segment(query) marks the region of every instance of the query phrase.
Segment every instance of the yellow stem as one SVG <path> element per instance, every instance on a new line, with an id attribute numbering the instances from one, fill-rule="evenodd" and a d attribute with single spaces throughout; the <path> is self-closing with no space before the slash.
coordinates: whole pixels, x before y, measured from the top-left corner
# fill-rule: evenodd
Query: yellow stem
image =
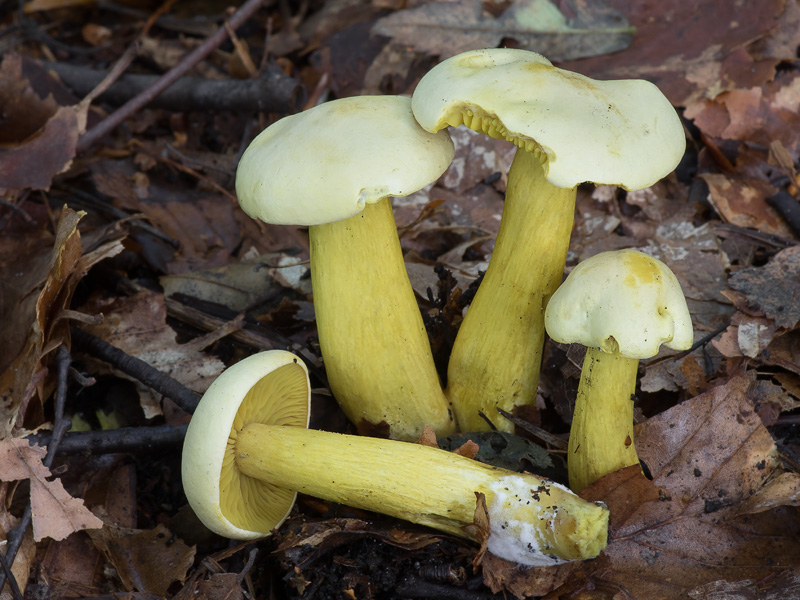
<path id="1" fill-rule="evenodd" d="M 485 494 L 491 529 L 488 550 L 521 562 L 545 560 L 542 564 L 595 557 L 606 544 L 608 513 L 604 507 L 583 500 L 564 487 L 528 474 L 520 474 L 490 466 L 438 449 L 410 443 L 296 428 L 252 423 L 235 433 L 236 463 L 243 475 L 328 500 L 397 517 L 462 537 L 475 538 L 465 526 L 473 524 L 477 492 Z"/>
<path id="2" fill-rule="evenodd" d="M 431 425 L 438 435 L 448 435 L 455 430 L 454 421 L 436 371 L 428 339 L 416 300 L 408 278 L 389 199 L 385 199 L 375 204 L 367 205 L 361 213 L 347 220 L 310 227 L 311 272 L 316 317 L 321 349 L 331 390 L 347 415 L 354 423 L 376 425 L 386 422 L 394 439 L 417 440 L 425 425 Z"/>
<path id="3" fill-rule="evenodd" d="M 584 361 L 578 390 L 568 446 L 568 467 L 570 487 L 578 492 L 602 476 L 628 466 L 639 464 L 633 437 L 633 396 L 635 389 L 638 365 L 638 359 L 627 358 L 615 353 L 607 353 L 597 348 L 589 348 Z"/>
<path id="4" fill-rule="evenodd" d="M 500 430 L 513 431 L 513 424 L 498 415 L 497 406 L 509 412 L 517 405 L 535 403 L 544 337 L 544 309 L 549 298 L 561 282 L 574 218 L 575 189 L 560 189 L 548 183 L 539 159 L 532 153 L 519 149 L 510 170 L 504 210 L 494 250 L 486 274 L 458 332 L 449 361 L 447 395 L 453 406 L 459 428 L 463 431 L 485 430 L 489 425 L 478 415 L 481 410 Z"/>

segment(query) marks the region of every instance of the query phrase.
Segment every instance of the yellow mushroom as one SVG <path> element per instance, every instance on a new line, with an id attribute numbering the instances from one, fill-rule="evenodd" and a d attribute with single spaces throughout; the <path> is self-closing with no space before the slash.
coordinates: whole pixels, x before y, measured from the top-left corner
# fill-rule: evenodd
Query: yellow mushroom
<path id="1" fill-rule="evenodd" d="M 496 138 L 508 139 L 519 147 L 509 172 L 505 206 L 495 246 L 485 277 L 465 317 L 455 341 L 448 368 L 447 395 L 453 405 L 459 427 L 465 431 L 488 428 L 478 411 L 484 413 L 500 429 L 511 431 L 512 423 L 499 419 L 496 406 L 510 412 L 514 406 L 533 403 L 536 394 L 544 336 L 543 315 L 547 300 L 561 282 L 572 226 L 577 184 L 584 182 L 618 185 L 629 190 L 647 187 L 674 169 L 684 153 L 685 137 L 679 116 L 657 87 L 644 80 L 598 81 L 553 66 L 546 58 L 530 51 L 511 49 L 488 49 L 465 52 L 443 61 L 422 78 L 412 97 L 412 112 L 424 129 L 432 132 L 461 124 Z"/>
<path id="2" fill-rule="evenodd" d="M 389 197 L 408 195 L 435 181 L 451 163 L 454 148 L 446 132 L 431 134 L 420 128 L 411 114 L 409 98 L 394 96 L 365 96 L 332 101 L 276 122 L 255 138 L 243 155 L 237 169 L 236 188 L 240 205 L 251 216 L 272 224 L 309 225 L 312 288 L 320 345 L 331 390 L 348 417 L 356 424 L 388 425 L 391 438 L 417 440 L 425 425 L 431 425 L 438 435 L 447 435 L 455 430 L 454 420 L 436 372 L 425 328 L 407 275 Z"/>
<path id="3" fill-rule="evenodd" d="M 633 404 L 639 359 L 655 356 L 661 344 L 677 350 L 686 350 L 693 344 L 693 328 L 687 305 L 678 280 L 663 262 L 639 251 L 627 249 L 600 253 L 578 264 L 551 298 L 546 309 L 545 320 L 548 335 L 560 343 L 579 343 L 587 347 L 572 422 L 567 456 L 570 488 L 578 492 L 602 476 L 627 466 L 639 464 L 633 437 Z"/>
<path id="4" fill-rule="evenodd" d="M 192 417 L 183 446 L 182 480 L 189 503 L 202 522 L 215 533 L 235 539 L 255 539 L 267 536 L 288 516 L 298 491 L 331 501 L 400 518 L 461 537 L 475 539 L 473 524 L 477 493 L 484 493 L 490 524 L 488 551 L 524 565 L 546 565 L 595 557 L 606 545 L 609 513 L 605 506 L 585 501 L 561 485 L 545 479 L 489 466 L 443 450 L 406 442 L 340 434 L 307 429 L 310 391 L 305 365 L 288 351 L 270 351 L 250 356 L 224 371 L 207 390 Z"/>

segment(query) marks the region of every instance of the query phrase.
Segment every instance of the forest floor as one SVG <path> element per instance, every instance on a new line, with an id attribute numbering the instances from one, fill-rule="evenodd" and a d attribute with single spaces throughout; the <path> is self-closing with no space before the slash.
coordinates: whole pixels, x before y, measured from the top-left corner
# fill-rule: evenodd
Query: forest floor
<path id="1" fill-rule="evenodd" d="M 0 390 L 0 536 L 4 561 L 2 598 L 420 598 L 465 599 L 543 596 L 550 598 L 800 598 L 800 367 L 800 176 L 800 7 L 795 0 L 662 2 L 510 0 L 308 0 L 252 0 L 235 9 L 218 0 L 119 3 L 87 0 L 0 1 Z M 641 362 L 636 397 L 636 446 L 651 478 L 626 470 L 607 476 L 583 495 L 606 502 L 612 516 L 608 548 L 595 560 L 526 570 L 486 554 L 468 540 L 301 495 L 289 519 L 268 540 L 233 543 L 206 530 L 189 509 L 180 479 L 181 441 L 197 398 L 226 367 L 255 352 L 276 348 L 292 350 L 308 364 L 313 388 L 311 426 L 355 434 L 327 387 L 315 326 L 306 227 L 263 225 L 238 207 L 233 178 L 240 154 L 258 132 L 280 118 L 335 98 L 371 94 L 411 94 L 420 78 L 439 61 L 465 50 L 503 45 L 539 51 L 559 66 L 598 79 L 643 78 L 657 84 L 684 120 L 688 149 L 676 171 L 646 190 L 627 192 L 608 186 L 580 185 L 566 271 L 601 251 L 636 248 L 663 260 L 677 276 L 689 303 L 697 343 L 687 352 L 668 351 Z M 405 259 L 442 378 L 461 316 L 492 255 L 514 146 L 460 127 L 451 131 L 456 153 L 451 168 L 432 186 L 393 203 Z M 564 453 L 583 355 L 581 348 L 546 341 L 537 405 L 523 415 L 532 428 L 473 436 L 483 458 L 514 469 L 534 471 L 532 441 L 550 451 L 553 479 L 563 478 Z M 442 448 L 458 448 L 462 438 L 437 441 Z"/>

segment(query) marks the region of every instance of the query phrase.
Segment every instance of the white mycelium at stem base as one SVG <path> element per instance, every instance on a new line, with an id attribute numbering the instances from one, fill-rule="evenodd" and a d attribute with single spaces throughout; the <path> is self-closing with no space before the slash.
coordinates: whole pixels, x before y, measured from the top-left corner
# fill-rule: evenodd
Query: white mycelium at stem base
<path id="1" fill-rule="evenodd" d="M 489 425 L 477 414 L 481 410 L 499 429 L 512 430 L 511 422 L 498 418 L 495 406 L 510 411 L 516 406 L 535 402 L 544 332 L 543 315 L 546 302 L 561 280 L 573 221 L 576 187 L 583 182 L 617 185 L 632 190 L 650 186 L 675 168 L 685 151 L 685 137 L 682 125 L 672 105 L 655 86 L 644 80 L 599 81 L 554 67 L 547 59 L 535 53 L 516 49 L 486 49 L 465 52 L 443 61 L 422 78 L 412 97 L 413 114 L 425 130 L 433 131 L 462 124 L 492 137 L 511 141 L 519 147 L 511 168 L 501 227 L 485 278 L 468 310 L 455 341 L 448 369 L 447 394 L 462 430 L 486 429 Z"/>
<path id="2" fill-rule="evenodd" d="M 491 526 L 488 549 L 499 556 L 527 565 L 556 564 L 564 560 L 594 558 L 606 546 L 608 511 L 604 507 L 583 500 L 564 487 L 531 475 L 495 468 L 439 449 L 409 443 L 303 429 L 301 406 L 308 406 L 302 390 L 303 364 L 278 355 L 283 366 L 271 372 L 268 352 L 244 360 L 225 371 L 206 392 L 190 424 L 184 448 L 183 484 L 193 509 L 209 528 L 229 537 L 244 539 L 263 537 L 280 524 L 292 504 L 285 501 L 299 491 L 328 500 L 401 518 L 466 538 L 476 510 L 476 493 L 484 493 Z M 271 414 L 282 415 L 276 423 Z"/>
<path id="3" fill-rule="evenodd" d="M 255 425 L 245 427 L 236 437 L 236 463 L 243 475 L 328 500 L 393 516 L 460 536 L 467 536 L 463 528 L 473 522 L 477 492 L 485 493 L 491 528 L 488 549 L 497 555 L 527 565 L 556 564 L 564 560 L 592 558 L 605 546 L 606 511 L 599 506 L 584 501 L 564 487 L 536 477 L 493 468 L 446 451 L 411 443 L 293 428 Z"/>

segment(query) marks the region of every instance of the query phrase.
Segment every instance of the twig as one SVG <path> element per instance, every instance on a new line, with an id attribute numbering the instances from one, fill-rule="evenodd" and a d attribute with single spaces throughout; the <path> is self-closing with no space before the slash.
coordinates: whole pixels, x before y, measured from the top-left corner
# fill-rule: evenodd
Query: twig
<path id="1" fill-rule="evenodd" d="M 9 585 L 12 594 L 15 600 L 24 600 L 24 597 L 10 568 L 5 556 L 0 552 L 0 565 L 2 568 L 2 573 Z M 12 558 L 12 564 L 13 562 L 13 556 Z"/>
<path id="2" fill-rule="evenodd" d="M 240 329 L 231 333 L 230 337 L 238 342 L 258 350 L 262 350 L 279 348 L 287 350 L 299 355 L 304 359 L 308 369 L 323 385 L 327 386 L 327 380 L 322 370 L 315 366 L 316 358 L 309 351 L 290 339 L 262 323 L 245 318 L 244 326 Z M 166 308 L 169 315 L 200 329 L 212 331 L 220 327 L 236 316 L 231 309 L 195 298 L 188 297 L 186 302 L 180 301 L 183 295 L 177 294 L 165 299 Z"/>
<path id="3" fill-rule="evenodd" d="M 137 112 L 179 79 L 198 63 L 218 47 L 227 37 L 226 27 L 221 27 L 200 45 L 181 59 L 178 64 L 156 80 L 152 85 L 133 98 L 90 130 L 79 139 L 77 147 L 78 154 L 84 152 L 128 118 Z M 231 17 L 229 21 L 231 27 L 236 29 L 254 14 L 264 0 L 247 0 Z"/>
<path id="4" fill-rule="evenodd" d="M 201 37 L 207 36 L 214 32 L 219 24 L 224 20 L 224 11 L 216 14 L 205 17 L 195 14 L 186 18 L 156 13 L 155 24 L 161 29 Z M 153 17 L 148 11 L 106 0 L 97 0 L 97 9 L 136 19 L 143 20 Z"/>
<path id="5" fill-rule="evenodd" d="M 58 446 L 58 456 L 83 455 L 97 455 L 119 453 L 146 454 L 160 451 L 180 445 L 185 437 L 187 425 L 162 425 L 145 427 L 133 427 L 105 430 L 66 433 Z M 51 438 L 49 433 L 30 434 L 27 439 L 39 445 L 49 445 Z"/>
<path id="6" fill-rule="evenodd" d="M 703 347 L 715 337 L 726 330 L 730 325 L 730 319 L 728 321 L 697 341 L 687 350 L 661 357 L 645 362 L 647 368 L 668 360 L 676 360 L 688 355 L 695 351 L 697 349 Z"/>
<path id="7" fill-rule="evenodd" d="M 174 401 L 181 409 L 192 414 L 199 401 L 199 395 L 181 384 L 171 377 L 159 371 L 147 363 L 78 328 L 72 328 L 72 337 L 75 344 L 83 350 L 112 365 L 124 373 L 134 378 Z"/>
<path id="8" fill-rule="evenodd" d="M 178 111 L 201 110 L 207 111 L 266 112 L 289 113 L 298 111 L 305 93 L 299 81 L 287 75 L 278 67 L 266 68 L 257 78 L 242 80 L 236 79 L 212 80 L 188 76 L 181 77 L 161 93 L 149 101 L 149 107 Z M 82 96 L 92 90 L 105 76 L 107 72 L 67 63 L 42 61 L 44 67 L 57 73 L 65 85 L 78 96 Z M 98 96 L 101 101 L 114 106 L 120 106 L 146 91 L 158 81 L 160 75 L 124 74 Z"/>
<path id="9" fill-rule="evenodd" d="M 101 213 L 109 218 L 128 222 L 132 228 L 140 230 L 168 244 L 174 248 L 180 248 L 180 242 L 168 236 L 139 216 L 132 215 L 114 206 L 109 202 L 105 202 L 100 198 L 94 196 L 77 187 L 61 183 L 53 184 L 52 189 L 63 192 L 72 196 L 69 201 L 71 206 L 77 205 L 88 207 Z"/>
<path id="10" fill-rule="evenodd" d="M 776 210 L 787 224 L 795 235 L 800 235 L 800 204 L 794 196 L 785 190 L 781 190 L 776 194 L 766 199 L 767 204 Z"/>
<path id="11" fill-rule="evenodd" d="M 24 220 L 27 225 L 34 225 L 35 223 L 34 219 L 24 210 L 16 204 L 3 198 L 0 198 L 0 205 L 7 207 L 9 210 L 14 212 L 20 216 Z"/>
<path id="12" fill-rule="evenodd" d="M 486 422 L 492 431 L 497 431 L 497 427 L 486 414 L 479 410 L 478 412 L 478 416 Z"/>
<path id="13" fill-rule="evenodd" d="M 160 162 L 176 170 L 187 174 L 215 190 L 222 195 L 228 198 L 233 205 L 237 204 L 237 199 L 235 195 L 223 187 L 204 175 L 194 169 L 174 160 L 162 155 L 156 155 L 144 145 L 135 140 L 132 144 L 139 148 L 143 153 L 149 156 L 155 161 Z"/>
<path id="14" fill-rule="evenodd" d="M 66 398 L 67 386 L 67 382 L 72 359 L 65 345 L 61 345 L 56 352 L 56 358 L 58 378 L 58 385 L 55 399 L 54 414 L 53 431 L 46 455 L 42 462 L 48 468 L 50 468 L 55 457 L 60 442 L 64 435 L 71 427 L 71 423 L 69 419 L 64 418 L 64 410 Z"/>
<path id="15" fill-rule="evenodd" d="M 473 590 L 457 586 L 434 583 L 420 579 L 412 575 L 408 575 L 403 580 L 397 591 L 399 597 L 420 600 L 426 599 L 441 600 L 490 600 L 494 598 L 502 597 L 483 590 Z"/>
<path id="16" fill-rule="evenodd" d="M 107 49 L 111 44 L 104 44 L 100 46 L 89 48 L 85 48 L 68 45 L 52 37 L 43 31 L 30 19 L 25 14 L 24 7 L 25 3 L 24 0 L 18 0 L 18 5 L 17 18 L 23 33 L 50 48 L 52 48 L 73 54 L 87 56 Z"/>
<path id="17" fill-rule="evenodd" d="M 529 422 L 514 415 L 513 414 L 498 407 L 497 410 L 502 416 L 509 420 L 517 426 L 546 443 L 560 450 L 566 450 L 569 444 L 564 440 Z"/>
<path id="18" fill-rule="evenodd" d="M 170 9 L 176 0 L 166 0 L 147 20 L 144 26 L 137 36 L 134 42 L 128 46 L 128 47 L 117 61 L 111 70 L 95 81 L 91 89 L 79 94 L 80 96 L 84 96 L 81 102 L 88 110 L 88 105 L 101 95 L 116 81 L 121 77 L 124 72 L 131 64 L 138 53 L 141 40 L 146 37 L 156 20 Z M 61 63 L 50 63 L 51 65 Z"/>
<path id="19" fill-rule="evenodd" d="M 717 223 L 714 227 L 715 232 L 719 232 L 740 235 L 754 240 L 762 244 L 776 248 L 786 248 L 800 244 L 798 241 L 772 234 L 727 223 Z"/>

